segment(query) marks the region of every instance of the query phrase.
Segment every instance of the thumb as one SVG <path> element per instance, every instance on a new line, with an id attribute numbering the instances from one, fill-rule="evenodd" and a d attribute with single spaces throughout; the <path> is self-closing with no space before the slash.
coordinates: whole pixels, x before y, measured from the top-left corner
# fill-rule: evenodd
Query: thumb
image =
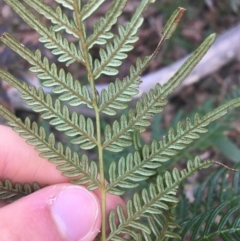
<path id="1" fill-rule="evenodd" d="M 95 238 L 99 231 L 101 222 L 101 215 L 99 202 L 98 198 L 84 187 L 67 184 L 59 184 L 44 188 L 34 193 L 4 207 L 0 209 L 0 226 L 1 240 L 7 240 L 16 241 L 22 240 L 29 241 L 34 239 L 34 241 L 42 240 L 67 241 L 78 241 L 82 240 L 87 241 L 91 241 Z"/>

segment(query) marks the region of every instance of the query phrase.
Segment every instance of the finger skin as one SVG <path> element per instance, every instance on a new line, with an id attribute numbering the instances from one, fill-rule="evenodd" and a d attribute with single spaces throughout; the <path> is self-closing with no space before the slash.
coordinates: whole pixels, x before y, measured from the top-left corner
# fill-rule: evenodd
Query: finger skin
<path id="1" fill-rule="evenodd" d="M 3 180 L 9 178 L 13 182 L 18 182 L 22 183 L 27 182 L 31 183 L 33 182 L 37 182 L 41 185 L 49 185 L 59 183 L 63 183 L 70 182 L 70 179 L 62 176 L 60 171 L 56 169 L 56 165 L 39 156 L 39 153 L 35 150 L 33 146 L 28 145 L 25 140 L 10 128 L 5 126 L 0 125 L 0 179 Z M 119 204 L 124 205 L 123 200 L 118 196 L 107 194 L 107 212 L 114 208 Z M 100 200 L 101 198 L 101 190 L 97 189 L 99 190 L 94 191 Z"/>
<path id="2" fill-rule="evenodd" d="M 100 230 L 101 219 L 100 210 L 100 205 L 97 197 L 95 197 L 98 208 L 97 213 L 91 213 L 92 210 L 89 210 L 90 214 L 82 218 L 84 222 L 88 222 L 89 216 L 94 215 L 94 224 L 90 227 L 93 227 L 89 235 L 83 239 L 66 238 L 63 231 L 58 228 L 52 214 L 52 205 L 58 197 L 57 196 L 65 189 L 74 186 L 69 184 L 58 184 L 40 190 L 15 202 L 0 209 L 0 240 L 3 241 L 40 241 L 78 241 L 82 240 L 86 241 L 90 241 L 94 239 Z M 84 223 L 80 221 L 77 228 L 81 229 Z M 69 207 L 77 212 L 79 207 Z M 82 204 L 81 199 L 79 205 L 84 205 L 85 199 Z M 89 206 L 89 202 L 85 204 L 85 206 Z"/>
<path id="3" fill-rule="evenodd" d="M 13 183 L 18 182 L 22 183 L 27 182 L 31 184 L 33 182 L 37 182 L 41 185 L 49 185 L 53 184 L 66 183 L 70 182 L 70 179 L 62 176 L 60 171 L 56 169 L 56 165 L 39 156 L 39 153 L 35 150 L 33 146 L 28 145 L 22 137 L 21 137 L 10 128 L 5 126 L 0 126 L 0 181 L 9 178 Z M 106 217 L 108 220 L 108 216 L 111 209 L 115 209 L 119 204 L 125 207 L 124 201 L 118 196 L 112 195 L 107 193 L 106 202 Z M 92 192 L 101 200 L 101 191 L 102 190 L 98 189 Z M 14 215 L 15 219 L 21 220 L 18 216 Z M 0 202 L 0 207 L 5 205 L 3 202 Z M 20 201 L 25 202 L 27 199 L 24 198 Z M 0 225 L 4 225 L 0 220 Z M 13 207 L 12 204 L 8 207 Z M 0 215 L 2 211 L 0 208 Z M 13 232 L 17 235 L 19 233 Z M 28 225 L 27 223 L 24 224 Z"/>
<path id="4" fill-rule="evenodd" d="M 34 147 L 27 144 L 24 139 L 15 132 L 10 128 L 5 126 L 0 125 L 0 177 L 2 180 L 8 178 L 13 182 L 22 182 L 20 183 L 28 182 L 30 183 L 34 181 L 39 183 L 41 185 L 49 185 L 57 183 L 64 183 L 69 182 L 70 179 L 62 176 L 60 171 L 56 169 L 56 165 L 47 161 L 46 159 L 40 157 L 38 152 L 34 148 Z"/>

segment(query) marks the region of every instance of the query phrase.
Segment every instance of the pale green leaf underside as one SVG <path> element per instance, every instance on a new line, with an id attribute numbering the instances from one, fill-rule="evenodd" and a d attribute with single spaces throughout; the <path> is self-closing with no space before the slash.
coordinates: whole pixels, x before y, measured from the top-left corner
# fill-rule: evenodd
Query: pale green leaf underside
<path id="1" fill-rule="evenodd" d="M 141 196 L 137 193 L 134 194 L 133 199 L 127 202 L 127 215 L 125 215 L 121 206 L 118 206 L 116 213 L 112 210 L 109 217 L 109 221 L 111 232 L 109 236 L 108 235 L 108 240 L 115 240 L 115 237 L 121 236 L 123 234 L 128 234 L 132 236 L 136 241 L 137 234 L 140 232 L 150 234 L 151 230 L 145 225 L 138 222 L 140 217 L 154 217 L 150 220 L 153 222 L 160 222 L 160 220 L 156 220 L 153 218 L 157 218 L 159 214 L 163 214 L 161 210 L 168 210 L 170 205 L 175 204 L 179 201 L 175 196 L 178 185 L 184 180 L 192 175 L 197 171 L 203 168 L 207 168 L 214 163 L 211 161 L 206 161 L 202 162 L 197 156 L 194 161 L 188 161 L 187 168 L 181 171 L 175 168 L 172 172 L 165 172 L 164 176 L 158 175 L 156 181 L 156 185 L 150 183 L 149 190 L 143 189 Z M 116 216 L 119 220 L 119 225 L 115 224 Z M 129 234 L 129 229 L 132 231 Z M 161 231 L 166 232 L 166 229 Z M 176 223 L 175 226 L 179 226 Z"/>
<path id="2" fill-rule="evenodd" d="M 28 25 L 34 29 L 42 36 L 39 40 L 40 42 L 45 43 L 45 47 L 52 50 L 51 52 L 55 55 L 59 55 L 61 56 L 57 59 L 61 62 L 66 62 L 66 66 L 76 61 L 83 64 L 85 63 L 84 59 L 83 59 L 81 51 L 80 52 L 73 43 L 69 43 L 65 38 L 64 40 L 60 33 L 56 34 L 53 30 L 49 29 L 39 20 L 22 4 L 17 0 L 4 0 L 27 24 L 28 24 Z"/>
<path id="3" fill-rule="evenodd" d="M 142 180 L 145 180 L 156 173 L 157 168 L 161 167 L 161 163 L 168 161 L 171 157 L 177 155 L 179 151 L 185 148 L 196 139 L 200 137 L 200 134 L 208 132 L 207 131 L 206 127 L 212 122 L 218 119 L 226 114 L 229 108 L 238 107 L 240 106 L 240 98 L 236 98 L 220 106 L 214 110 L 210 112 L 201 118 L 196 114 L 194 118 L 193 122 L 187 117 L 185 124 L 185 129 L 180 121 L 176 127 L 176 131 L 172 128 L 168 131 L 168 135 L 162 139 L 159 143 L 157 141 L 153 140 L 151 144 L 143 146 L 141 152 L 136 151 L 133 153 L 129 153 L 126 158 L 122 157 L 118 162 L 118 166 L 116 163 L 112 163 L 109 168 L 110 182 L 107 187 L 107 191 L 114 193 L 123 193 L 125 188 L 132 188 L 132 183 L 136 183 Z M 120 187 L 120 189 L 116 187 Z"/>
<path id="4" fill-rule="evenodd" d="M 81 12 L 81 19 L 82 21 L 86 19 L 88 17 L 92 15 L 92 13 L 106 0 L 88 0 L 88 2 L 82 7 Z"/>
<path id="5" fill-rule="evenodd" d="M 128 52 L 133 49 L 132 44 L 136 42 L 138 38 L 136 34 L 143 21 L 142 13 L 147 6 L 151 0 L 145 0 L 140 3 L 132 17 L 131 21 L 124 26 L 118 25 L 118 35 L 114 35 L 112 41 L 107 41 L 106 50 L 100 48 L 100 60 L 96 59 L 94 62 L 93 75 L 95 80 L 97 78 L 101 75 L 99 74 L 116 75 L 119 71 L 115 68 L 122 64 L 122 60 L 126 58 L 127 56 L 126 52 Z"/>
<path id="6" fill-rule="evenodd" d="M 54 9 L 50 6 L 44 3 L 43 1 L 39 0 L 24 0 L 25 4 L 26 3 L 39 13 L 43 15 L 43 16 L 51 21 L 54 25 L 52 29 L 52 30 L 56 32 L 61 30 L 64 29 L 67 33 L 71 34 L 77 38 L 78 36 L 78 31 L 72 20 L 69 20 L 66 14 L 63 13 L 61 8 L 59 6 L 55 9 Z"/>
<path id="7" fill-rule="evenodd" d="M 118 152 L 123 150 L 123 148 L 132 144 L 131 137 L 131 131 L 136 129 L 142 132 L 150 125 L 149 119 L 154 115 L 161 112 L 166 104 L 167 103 L 166 99 L 182 82 L 190 73 L 191 71 L 203 57 L 215 39 L 215 35 L 213 34 L 208 37 L 200 46 L 194 53 L 191 57 L 188 58 L 185 62 L 180 68 L 168 82 L 162 86 L 159 84 L 157 84 L 154 90 L 150 90 L 149 94 L 143 94 L 141 98 L 136 105 L 136 113 L 132 110 L 130 110 L 128 116 L 122 115 L 120 119 L 120 123 L 115 121 L 112 127 L 111 126 L 107 126 L 104 133 L 105 139 L 103 146 L 106 150 Z"/>
<path id="8" fill-rule="evenodd" d="M 36 183 L 31 184 L 31 185 L 27 183 L 22 184 L 18 183 L 14 184 L 8 179 L 7 179 L 3 181 L 0 181 L 0 200 L 2 200 L 6 202 L 12 202 L 20 198 L 30 194 L 40 189 L 40 186 Z"/>
<path id="9" fill-rule="evenodd" d="M 75 144 L 79 144 L 81 148 L 86 149 L 91 149 L 96 146 L 96 140 L 94 136 L 94 126 L 92 120 L 88 118 L 86 121 L 85 117 L 74 112 L 71 115 L 67 106 L 62 107 L 60 102 L 58 99 L 54 102 L 49 94 L 45 95 L 42 89 L 40 87 L 38 90 L 34 87 L 29 87 L 26 82 L 21 82 L 14 77 L 8 73 L 0 69 L 0 77 L 6 81 L 18 90 L 22 94 L 22 98 L 25 100 L 28 105 L 32 106 L 32 110 L 36 112 L 44 112 L 41 116 L 45 119 L 51 119 L 50 124 L 54 125 L 58 131 L 64 131 L 66 135 L 76 137 L 71 141 Z"/>
<path id="10" fill-rule="evenodd" d="M 115 83 L 110 83 L 107 91 L 103 90 L 101 93 L 101 103 L 99 111 L 105 113 L 109 115 L 115 115 L 116 113 L 115 109 L 119 110 L 124 109 L 128 106 L 127 103 L 131 101 L 134 95 L 138 94 L 137 87 L 141 84 L 140 77 L 142 72 L 154 57 L 155 57 L 163 43 L 166 39 L 170 38 L 176 27 L 178 23 L 176 20 L 180 18 L 185 10 L 186 9 L 179 8 L 173 15 L 167 23 L 166 26 L 170 26 L 168 28 L 164 28 L 162 36 L 156 49 L 152 55 L 146 57 L 142 60 L 137 57 L 136 63 L 136 67 L 130 65 L 130 75 L 122 80 L 116 79 Z"/>
<path id="11" fill-rule="evenodd" d="M 68 101 L 68 105 L 69 104 L 73 106 L 77 106 L 81 104 L 86 104 L 89 108 L 93 108 L 92 105 L 89 90 L 84 86 L 82 87 L 78 80 L 73 80 L 72 74 L 68 73 L 66 74 L 63 69 L 58 70 L 56 64 L 50 64 L 47 58 L 45 56 L 42 60 L 41 52 L 38 50 L 34 53 L 24 46 L 11 36 L 8 34 L 4 34 L 0 39 L 0 40 L 14 51 L 27 60 L 32 66 L 30 69 L 32 72 L 36 72 L 39 79 L 42 80 L 43 85 L 47 87 L 53 87 L 52 90 L 53 93 L 60 94 L 58 97 L 61 101 Z"/>
<path id="12" fill-rule="evenodd" d="M 93 34 L 90 35 L 87 39 L 87 45 L 89 49 L 95 44 L 105 44 L 108 42 L 105 40 L 113 38 L 114 35 L 110 32 L 112 26 L 116 23 L 118 18 L 126 4 L 127 0 L 120 0 L 118 1 L 112 1 L 112 3 L 109 9 L 105 15 L 105 16 L 100 18 L 98 22 L 94 23 L 93 30 Z M 89 1 L 87 5 L 85 5 L 82 11 L 83 12 L 88 6 L 89 5 L 94 5 L 95 8 L 97 6 L 96 1 Z"/>
<path id="13" fill-rule="evenodd" d="M 73 10 L 73 0 L 54 0 L 57 2 L 63 5 L 63 7 L 65 7 L 71 10 Z"/>
<path id="14" fill-rule="evenodd" d="M 52 133 L 47 137 L 45 129 L 42 127 L 39 128 L 37 124 L 34 122 L 31 124 L 30 120 L 27 118 L 24 123 L 3 106 L 0 106 L 0 112 L 13 128 L 20 136 L 27 140 L 27 143 L 34 146 L 40 152 L 40 156 L 47 159 L 51 162 L 57 164 L 57 169 L 61 170 L 63 175 L 72 178 L 74 183 L 84 184 L 91 185 L 91 189 L 95 189 L 99 187 L 99 182 L 97 178 L 98 170 L 95 162 L 89 163 L 87 156 L 83 155 L 80 159 L 76 152 L 72 152 L 70 148 L 68 147 L 65 148 L 60 142 L 56 143 L 54 135 Z"/>

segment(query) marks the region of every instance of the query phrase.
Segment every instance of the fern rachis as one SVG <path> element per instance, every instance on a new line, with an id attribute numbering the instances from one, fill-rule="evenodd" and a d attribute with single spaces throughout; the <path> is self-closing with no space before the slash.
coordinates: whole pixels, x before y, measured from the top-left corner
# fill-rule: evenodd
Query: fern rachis
<path id="1" fill-rule="evenodd" d="M 178 225 L 174 219 L 173 211 L 178 201 L 176 190 L 183 181 L 200 169 L 209 167 L 215 162 L 210 160 L 202 161 L 198 157 L 187 162 L 187 168 L 181 171 L 176 168 L 172 171 L 164 170 L 157 174 L 164 162 L 168 162 L 171 157 L 178 155 L 179 151 L 185 149 L 194 140 L 199 138 L 201 133 L 206 133 L 209 124 L 226 114 L 228 109 L 240 106 L 240 98 L 236 98 L 210 112 L 201 118 L 196 113 L 194 120 L 186 119 L 185 123 L 179 122 L 175 130 L 170 128 L 167 135 L 163 137 L 161 141 L 152 140 L 150 144 L 141 144 L 139 134 L 145 131 L 150 124 L 150 118 L 156 114 L 162 112 L 167 102 L 167 98 L 182 82 L 201 59 L 215 40 L 215 34 L 210 35 L 181 67 L 165 85 L 158 84 L 148 93 L 144 93 L 137 102 L 135 108 L 129 109 L 128 113 L 117 115 L 118 111 L 127 108 L 129 103 L 138 92 L 138 87 L 141 83 L 140 75 L 151 60 L 155 57 L 164 41 L 170 38 L 177 26 L 185 10 L 179 7 L 170 18 L 163 30 L 161 39 L 153 54 L 144 58 L 136 60 L 136 65 L 130 67 L 130 73 L 123 80 L 117 79 L 109 84 L 108 90 L 104 90 L 99 94 L 96 90 L 96 81 L 104 74 L 112 77 L 118 74 L 118 68 L 127 57 L 134 44 L 138 39 L 137 32 L 143 22 L 143 12 L 153 0 L 141 0 L 130 21 L 125 25 L 118 25 L 118 33 L 112 33 L 112 27 L 118 23 L 118 19 L 128 0 L 119 0 L 113 1 L 108 11 L 94 24 L 93 33 L 88 36 L 84 23 L 105 0 L 92 1 L 82 4 L 80 0 L 56 0 L 60 5 L 55 9 L 41 1 L 33 0 L 24 0 L 27 7 L 18 0 L 4 0 L 8 5 L 31 27 L 39 33 L 41 42 L 55 55 L 59 56 L 57 61 L 65 63 L 66 67 L 59 69 L 57 64 L 53 63 L 38 50 L 34 52 L 22 45 L 12 35 L 5 33 L 1 38 L 1 42 L 26 59 L 31 66 L 30 70 L 35 73 L 42 82 L 43 86 L 51 87 L 53 93 L 59 95 L 56 100 L 44 92 L 41 88 L 37 89 L 22 82 L 6 71 L 0 68 L 0 78 L 6 81 L 18 90 L 26 102 L 36 112 L 40 112 L 43 119 L 47 119 L 51 125 L 71 138 L 72 144 L 77 145 L 80 150 L 97 150 L 97 160 L 90 160 L 86 154 L 81 155 L 55 140 L 54 134 L 47 135 L 45 129 L 27 119 L 23 122 L 3 106 L 0 106 L 0 112 L 8 121 L 15 131 L 24 138 L 39 151 L 41 156 L 56 164 L 64 176 L 71 178 L 73 184 L 86 185 L 89 190 L 101 189 L 102 221 L 101 240 L 134 240 L 159 240 L 181 237 L 174 231 Z M 121 195 L 128 189 L 134 189 L 132 198 L 127 202 L 125 208 L 120 206 L 115 210 L 110 211 L 109 220 L 110 233 L 106 233 L 106 193 Z M 11 194 L 17 190 L 16 198 L 22 195 L 22 190 L 29 188 L 29 184 L 25 184 L 24 188 L 15 187 L 8 180 L 0 183 L 1 198 L 10 201 L 15 197 Z M 75 80 L 67 68 L 71 63 L 76 63 L 85 67 L 88 76 L 89 88 L 81 84 L 79 80 Z M 123 155 L 119 160 L 113 160 L 109 168 L 109 178 L 106 184 L 104 155 L 107 151 L 119 153 L 129 147 L 133 147 L 133 151 Z M 95 119 L 88 118 L 75 112 L 71 113 L 70 108 L 62 101 L 67 101 L 70 106 L 78 106 L 85 105 L 89 108 L 94 110 Z M 30 7 L 51 21 L 52 25 L 49 29 L 30 11 Z M 102 113 L 114 117 L 114 123 L 106 125 L 102 134 L 101 125 Z M 99 58 L 94 59 L 91 53 L 92 46 L 99 46 Z M 70 42 L 61 34 L 63 30 L 76 38 L 76 42 Z M 147 185 L 140 194 L 134 191 L 143 182 Z M 65 7 L 72 12 L 72 16 L 64 13 Z M 32 193 L 29 189 L 26 194 Z M 34 186 L 33 191 L 38 188 Z"/>

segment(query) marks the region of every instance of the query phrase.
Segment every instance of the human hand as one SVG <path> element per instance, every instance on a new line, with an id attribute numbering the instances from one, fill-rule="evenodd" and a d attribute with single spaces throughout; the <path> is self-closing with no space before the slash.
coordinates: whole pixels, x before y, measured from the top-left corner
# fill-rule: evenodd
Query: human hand
<path id="1" fill-rule="evenodd" d="M 92 241 L 97 235 L 100 230 L 101 222 L 100 200 L 101 194 L 100 190 L 90 192 L 84 187 L 69 184 L 69 179 L 61 175 L 61 172 L 56 169 L 55 165 L 40 157 L 38 152 L 33 147 L 28 145 L 18 134 L 14 132 L 9 128 L 4 126 L 0 126 L 0 180 L 8 178 L 13 182 L 18 182 L 22 183 L 26 182 L 30 183 L 37 182 L 41 185 L 51 185 L 8 205 L 2 203 L 0 210 L 0 241 L 18 241 L 22 240 L 47 241 L 78 241 L 82 240 L 87 241 Z M 123 205 L 123 201 L 117 196 L 107 195 L 107 212 L 114 208 L 119 204 Z"/>

